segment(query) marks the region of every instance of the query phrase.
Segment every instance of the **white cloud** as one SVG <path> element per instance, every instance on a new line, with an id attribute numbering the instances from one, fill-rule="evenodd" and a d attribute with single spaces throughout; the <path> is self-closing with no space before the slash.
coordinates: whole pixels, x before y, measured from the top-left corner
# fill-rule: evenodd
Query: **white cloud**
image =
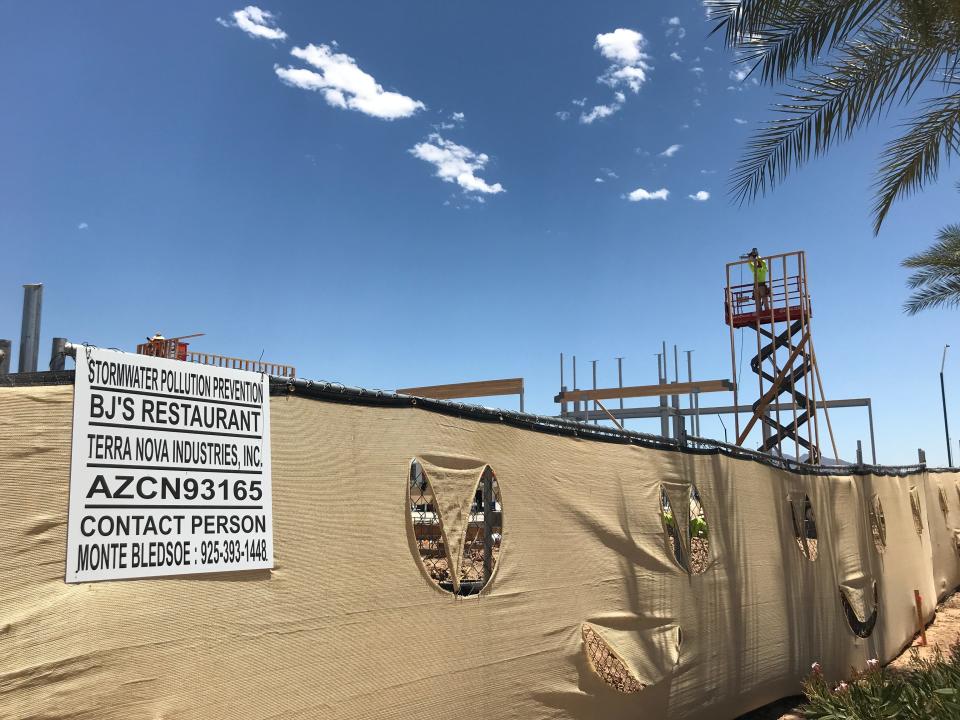
<path id="1" fill-rule="evenodd" d="M 465 120 L 465 114 L 462 112 L 454 112 L 450 117 L 451 120 L 458 123 L 463 123 Z"/>
<path id="2" fill-rule="evenodd" d="M 700 172 L 701 175 L 711 175 L 716 173 L 716 170 L 701 169 Z"/>
<path id="3" fill-rule="evenodd" d="M 734 118 L 734 122 L 739 125 L 743 125 L 748 124 L 748 121 L 744 119 L 740 118 Z"/>
<path id="4" fill-rule="evenodd" d="M 699 66 L 695 66 L 690 69 L 690 71 L 698 75 L 702 74 L 704 72 L 704 68 Z"/>
<path id="5" fill-rule="evenodd" d="M 77 229 L 80 230 L 84 230 L 88 229 L 89 225 L 85 222 L 82 222 L 78 224 Z"/>
<path id="6" fill-rule="evenodd" d="M 750 69 L 746 67 L 741 67 L 730 71 L 729 75 L 730 79 L 734 80 L 738 82 L 743 82 L 749 74 Z"/>
<path id="7" fill-rule="evenodd" d="M 611 169 L 607 168 L 601 168 L 601 172 L 602 172 L 608 177 L 613 179 L 617 179 L 619 178 L 618 174 Z"/>
<path id="8" fill-rule="evenodd" d="M 605 181 L 604 179 L 599 177 L 595 177 L 594 179 L 594 183 L 604 183 Z"/>
<path id="9" fill-rule="evenodd" d="M 659 154 L 662 157 L 672 158 L 683 146 L 679 144 L 673 144 Z"/>
<path id="10" fill-rule="evenodd" d="M 704 190 L 700 190 L 694 194 L 688 195 L 688 198 L 698 202 L 704 202 L 710 199 L 710 193 Z"/>
<path id="11" fill-rule="evenodd" d="M 232 22 L 218 17 L 217 22 L 226 27 L 236 27 L 242 30 L 252 37 L 273 40 L 285 40 L 287 35 L 283 30 L 276 26 L 274 19 L 274 15 L 270 12 L 251 5 L 232 13 Z"/>
<path id="12" fill-rule="evenodd" d="M 621 85 L 626 85 L 634 94 L 638 93 L 643 84 L 648 80 L 646 70 L 650 67 L 644 64 L 643 66 L 627 66 L 618 68 L 612 65 L 598 80 L 612 88 L 615 88 Z"/>
<path id="13" fill-rule="evenodd" d="M 592 124 L 595 120 L 604 118 L 609 116 L 621 109 L 621 103 L 614 103 L 607 105 L 598 105 L 593 107 L 589 112 L 581 113 L 580 118 L 580 123 L 585 124 Z"/>
<path id="14" fill-rule="evenodd" d="M 568 111 L 557 111 L 554 116 L 558 117 L 561 121 L 567 121 L 572 114 Z"/>
<path id="15" fill-rule="evenodd" d="M 682 57 L 676 52 L 671 52 L 670 57 L 672 59 L 679 62 L 682 62 Z"/>
<path id="16" fill-rule="evenodd" d="M 359 68 L 353 58 L 346 54 L 334 52 L 331 46 L 310 44 L 305 48 L 294 47 L 290 53 L 321 71 L 317 73 L 309 69 L 275 66 L 275 72 L 282 81 L 292 86 L 322 92 L 326 101 L 331 106 L 358 111 L 374 117 L 391 120 L 408 117 L 425 108 L 424 103 L 397 92 L 387 91 L 370 75 Z"/>
<path id="17" fill-rule="evenodd" d="M 629 201 L 633 202 L 649 200 L 667 200 L 669 194 L 669 190 L 662 188 L 653 192 L 650 192 L 642 188 L 638 188 L 627 195 Z"/>
<path id="18" fill-rule="evenodd" d="M 596 79 L 600 83 L 605 84 L 614 90 L 613 101 L 608 103 L 595 104 L 587 111 L 586 106 L 587 98 L 572 100 L 573 104 L 584 108 L 579 117 L 580 124 L 591 124 L 597 120 L 608 117 L 621 109 L 626 100 L 625 89 L 637 94 L 648 79 L 648 72 L 651 68 L 647 61 L 650 57 L 643 52 L 647 42 L 640 32 L 625 28 L 617 28 L 613 32 L 597 34 L 594 47 L 608 60 L 613 63 Z"/>
<path id="19" fill-rule="evenodd" d="M 408 151 L 416 157 L 434 165 L 436 169 L 436 176 L 447 182 L 456 183 L 467 193 L 497 194 L 506 191 L 500 183 L 489 184 L 481 178 L 477 177 L 476 172 L 484 170 L 490 158 L 484 153 L 477 153 L 466 147 L 445 139 L 438 134 L 434 133 L 428 136 L 427 141 L 419 143 Z"/>
<path id="20" fill-rule="evenodd" d="M 665 37 L 669 37 L 676 33 L 678 39 L 681 40 L 686 36 L 686 30 L 681 25 L 679 17 L 671 17 L 667 22 L 668 27 L 665 33 Z"/>
<path id="21" fill-rule="evenodd" d="M 596 36 L 595 48 L 599 50 L 601 55 L 614 63 L 597 80 L 615 89 L 623 84 L 636 94 L 648 78 L 647 71 L 651 69 L 647 62 L 650 58 L 643 50 L 646 45 L 646 40 L 640 32 L 625 28 L 619 28 L 609 33 L 601 33 Z"/>
<path id="22" fill-rule="evenodd" d="M 642 34 L 632 29 L 619 28 L 609 33 L 601 33 L 596 36 L 595 48 L 599 50 L 604 57 L 622 66 L 630 66 L 639 64 L 648 57 L 641 51 L 646 43 Z"/>

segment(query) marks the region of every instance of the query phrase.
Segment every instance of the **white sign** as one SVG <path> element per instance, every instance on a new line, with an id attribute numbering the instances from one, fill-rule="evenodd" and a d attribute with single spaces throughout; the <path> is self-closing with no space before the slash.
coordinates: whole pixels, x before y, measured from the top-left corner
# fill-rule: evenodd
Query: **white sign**
<path id="1" fill-rule="evenodd" d="M 269 379 L 266 375 L 179 361 L 91 348 L 77 348 L 66 573 L 68 583 L 127 578 L 273 568 Z"/>

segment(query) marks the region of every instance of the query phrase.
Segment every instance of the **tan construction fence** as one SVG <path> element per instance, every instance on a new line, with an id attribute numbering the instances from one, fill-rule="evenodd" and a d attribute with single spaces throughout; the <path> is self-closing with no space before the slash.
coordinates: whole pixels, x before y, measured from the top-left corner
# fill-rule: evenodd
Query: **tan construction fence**
<path id="1" fill-rule="evenodd" d="M 914 589 L 923 595 L 923 612 L 929 619 L 938 598 L 959 585 L 960 475 L 949 473 L 826 476 L 783 471 L 754 461 L 563 437 L 409 407 L 375 407 L 282 396 L 271 399 L 275 570 L 71 585 L 63 583 L 70 455 L 72 387 L 0 388 L 0 717 L 123 720 L 318 718 L 729 718 L 796 691 L 814 660 L 834 678 L 874 657 L 889 661 L 911 639 L 916 627 Z M 477 593 L 466 597 L 444 590 L 423 559 L 425 541 L 442 548 L 448 571 L 471 554 L 471 501 L 488 466 L 496 477 L 497 547 L 491 580 Z M 422 470 L 420 515 L 437 519 L 443 532 L 419 539 L 410 491 L 412 462 Z"/>

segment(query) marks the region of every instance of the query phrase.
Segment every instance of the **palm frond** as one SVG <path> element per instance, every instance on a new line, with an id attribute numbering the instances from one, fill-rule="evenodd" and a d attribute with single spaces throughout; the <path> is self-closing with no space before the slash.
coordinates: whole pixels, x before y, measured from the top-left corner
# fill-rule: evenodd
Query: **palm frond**
<path id="1" fill-rule="evenodd" d="M 799 68 L 805 68 L 817 63 L 821 56 L 838 48 L 849 42 L 859 33 L 867 29 L 867 25 L 881 15 L 891 0 L 858 0 L 854 2 L 830 3 L 817 2 L 801 5 L 798 10 L 759 31 L 745 49 L 745 61 L 759 63 L 763 81 L 772 84 L 782 81 Z"/>
<path id="2" fill-rule="evenodd" d="M 771 120 L 751 139 L 731 178 L 731 193 L 739 203 L 754 199 L 784 179 L 790 170 L 804 163 L 813 155 L 821 155 L 838 140 L 847 139 L 857 128 L 867 124 L 895 103 L 908 100 L 935 71 L 942 55 L 941 48 L 919 48 L 909 42 L 888 36 L 882 41 L 848 43 L 844 56 L 826 73 L 813 75 L 793 87 L 794 91 L 774 109 L 786 117 Z M 875 30 L 874 34 L 890 31 Z"/>
<path id="3" fill-rule="evenodd" d="M 960 92 L 929 101 L 924 106 L 924 110 L 909 126 L 909 130 L 901 137 L 889 144 L 884 151 L 878 180 L 875 184 L 874 231 L 878 232 L 892 204 L 896 200 L 922 188 L 924 184 L 935 179 L 938 175 L 941 159 L 950 157 L 960 150 Z"/>
<path id="4" fill-rule="evenodd" d="M 960 277 L 955 277 L 945 278 L 929 283 L 911 296 L 904 305 L 904 311 L 909 315 L 914 315 L 924 310 L 939 307 L 960 307 Z"/>
<path id="5" fill-rule="evenodd" d="M 948 225 L 939 231 L 936 243 L 926 250 L 902 260 L 902 266 L 918 270 L 908 278 L 907 284 L 910 288 L 918 291 L 913 294 L 904 305 L 905 312 L 912 315 L 929 308 L 940 306 L 960 306 L 960 224 Z"/>

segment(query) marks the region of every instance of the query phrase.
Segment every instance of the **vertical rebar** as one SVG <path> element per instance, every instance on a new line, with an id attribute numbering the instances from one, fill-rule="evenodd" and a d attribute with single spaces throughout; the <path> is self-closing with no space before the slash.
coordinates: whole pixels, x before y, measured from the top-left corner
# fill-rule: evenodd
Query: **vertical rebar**
<path id="1" fill-rule="evenodd" d="M 668 402 L 666 395 L 661 395 L 659 399 L 661 422 L 661 437 L 669 437 L 670 433 Z M 666 350 L 666 344 L 664 340 L 662 343 L 662 353 L 658 354 L 658 384 L 662 385 L 666 384 L 667 378 L 667 374 L 666 365 L 667 361 Z"/>
<path id="2" fill-rule="evenodd" d="M 594 392 L 597 388 L 597 360 L 592 360 L 592 384 Z M 594 401 L 593 408 L 595 415 L 598 411 L 598 407 L 596 401 Z M 594 424 L 598 424 L 599 420 L 596 416 L 594 419 Z M 585 417 L 589 418 L 589 414 Z"/>
<path id="3" fill-rule="evenodd" d="M 23 284 L 24 294 L 18 372 L 36 372 L 38 364 L 40 325 L 42 309 L 43 284 Z"/>
<path id="4" fill-rule="evenodd" d="M 622 364 L 623 357 L 617 357 L 618 369 L 618 387 L 622 389 L 623 385 L 623 381 Z M 619 401 L 620 410 L 624 410 L 624 398 L 620 397 Z M 622 418 L 620 422 L 625 422 Z"/>

